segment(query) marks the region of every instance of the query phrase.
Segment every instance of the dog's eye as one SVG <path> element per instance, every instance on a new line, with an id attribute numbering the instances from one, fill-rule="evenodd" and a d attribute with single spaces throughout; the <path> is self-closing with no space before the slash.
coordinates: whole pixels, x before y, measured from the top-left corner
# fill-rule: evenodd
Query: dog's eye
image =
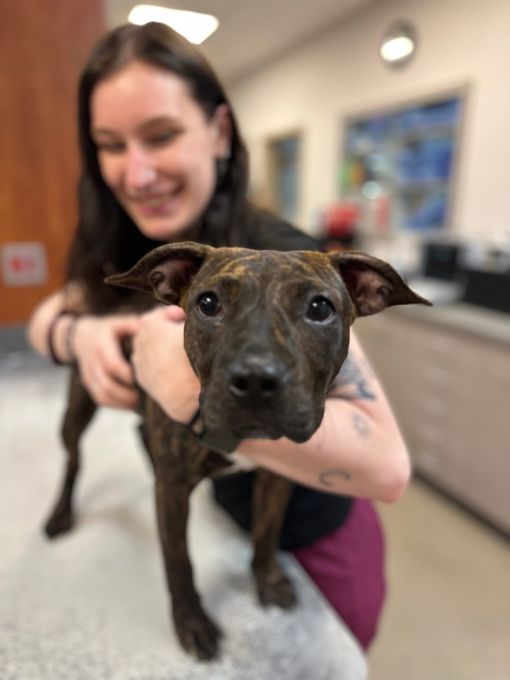
<path id="1" fill-rule="evenodd" d="M 198 306 L 201 312 L 206 316 L 215 316 L 219 314 L 221 310 L 221 306 L 218 298 L 215 293 L 211 292 L 207 292 L 200 295 L 198 299 Z"/>
<path id="2" fill-rule="evenodd" d="M 307 311 L 307 318 L 315 322 L 321 322 L 325 321 L 334 315 L 335 309 L 329 300 L 322 296 L 318 296 L 311 301 Z"/>

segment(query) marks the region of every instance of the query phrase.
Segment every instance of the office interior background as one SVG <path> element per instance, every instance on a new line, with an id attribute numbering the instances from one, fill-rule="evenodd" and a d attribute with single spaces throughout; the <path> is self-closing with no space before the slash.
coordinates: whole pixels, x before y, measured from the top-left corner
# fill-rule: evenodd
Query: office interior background
<path id="1" fill-rule="evenodd" d="M 380 506 L 388 541 L 389 598 L 380 633 L 369 657 L 372 678 L 507 679 L 510 667 L 510 559 L 507 540 L 510 523 L 510 417 L 510 89 L 507 82 L 510 65 L 510 3 L 505 0 L 293 0 L 249 2 L 242 0 L 171 2 L 172 7 L 217 15 L 221 25 L 202 45 L 229 91 L 250 153 L 252 199 L 276 211 L 324 242 L 325 247 L 357 248 L 389 260 L 420 292 L 435 303 L 431 310 L 395 310 L 357 323 L 358 334 L 389 396 L 409 446 L 415 473 L 409 492 L 396 506 Z M 24 364 L 35 368 L 23 331 L 35 304 L 63 282 L 66 254 L 76 219 L 77 154 L 75 96 L 77 76 L 92 44 L 106 28 L 125 22 L 132 3 L 127 0 L 91 0 L 87 2 L 8 0 L 2 6 L 0 93 L 2 163 L 0 189 L 0 358 L 3 400 L 25 399 L 15 378 Z M 379 48 L 392 31 L 410 31 L 416 49 L 403 63 L 385 63 Z M 11 473 L 2 465 L 4 484 Z M 24 421 L 30 430 L 30 411 Z"/>

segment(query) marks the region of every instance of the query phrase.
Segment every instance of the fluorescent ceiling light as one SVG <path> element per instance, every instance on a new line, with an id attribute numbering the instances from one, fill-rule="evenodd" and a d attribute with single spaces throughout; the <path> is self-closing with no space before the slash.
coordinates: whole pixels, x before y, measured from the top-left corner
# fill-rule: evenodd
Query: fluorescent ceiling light
<path id="1" fill-rule="evenodd" d="M 137 5 L 130 12 L 128 18 L 129 22 L 140 25 L 153 21 L 166 24 L 186 38 L 189 41 L 195 44 L 199 44 L 206 40 L 219 26 L 219 22 L 217 18 L 211 15 L 188 11 L 172 9 L 151 5 Z"/>
<path id="2" fill-rule="evenodd" d="M 381 55 L 385 61 L 392 62 L 401 60 L 410 55 L 414 49 L 414 43 L 410 38 L 403 36 L 398 37 L 385 41 L 381 47 Z"/>

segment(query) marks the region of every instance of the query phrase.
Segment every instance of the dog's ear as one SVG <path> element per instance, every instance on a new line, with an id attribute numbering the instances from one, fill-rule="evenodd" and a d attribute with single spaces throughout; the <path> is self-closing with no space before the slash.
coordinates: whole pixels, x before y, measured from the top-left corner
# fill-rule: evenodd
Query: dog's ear
<path id="1" fill-rule="evenodd" d="M 415 293 L 398 273 L 387 262 L 360 252 L 334 252 L 329 254 L 332 264 L 339 272 L 353 301 L 358 316 L 364 316 L 374 314 L 389 306 L 411 304 L 417 304 L 432 305 L 429 301 Z"/>
<path id="2" fill-rule="evenodd" d="M 141 259 L 127 272 L 113 275 L 106 278 L 105 282 L 109 284 L 147 292 L 166 304 L 178 304 L 184 292 L 190 284 L 192 278 L 198 271 L 206 258 L 213 249 L 206 245 L 190 242 L 183 242 L 161 246 L 151 251 Z"/>

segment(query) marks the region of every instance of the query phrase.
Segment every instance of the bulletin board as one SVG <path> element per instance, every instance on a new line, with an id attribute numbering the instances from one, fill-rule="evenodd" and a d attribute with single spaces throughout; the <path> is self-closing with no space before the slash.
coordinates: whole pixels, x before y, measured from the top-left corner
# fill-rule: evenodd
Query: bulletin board
<path id="1" fill-rule="evenodd" d="M 356 203 L 359 208 L 361 230 L 366 234 L 383 234 L 395 231 L 433 232 L 447 230 L 451 218 L 455 179 L 466 93 L 460 91 L 353 117 L 343 121 L 343 145 L 339 173 L 339 184 L 342 198 Z"/>

